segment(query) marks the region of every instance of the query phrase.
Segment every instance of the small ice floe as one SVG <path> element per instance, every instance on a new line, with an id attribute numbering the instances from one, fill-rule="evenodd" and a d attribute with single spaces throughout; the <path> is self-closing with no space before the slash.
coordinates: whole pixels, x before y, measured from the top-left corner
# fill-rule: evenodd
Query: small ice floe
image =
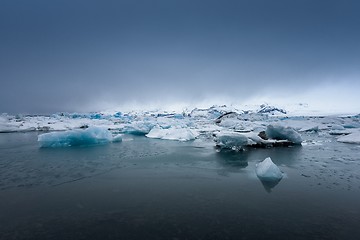
<path id="1" fill-rule="evenodd" d="M 319 146 L 323 145 L 322 143 L 323 141 L 305 140 L 307 141 L 304 141 L 302 142 L 302 146 Z"/>
<path id="2" fill-rule="evenodd" d="M 197 131 L 187 128 L 179 128 L 175 127 L 165 128 L 165 129 L 158 126 L 154 126 L 148 134 L 146 134 L 146 137 L 150 138 L 154 138 L 168 140 L 186 141 L 193 140 L 199 135 Z"/>
<path id="3" fill-rule="evenodd" d="M 345 135 L 353 133 L 355 131 L 352 129 L 345 129 L 345 128 L 341 130 L 330 130 L 329 133 L 331 135 Z"/>
<path id="4" fill-rule="evenodd" d="M 123 135 L 122 134 L 118 134 L 113 137 L 112 142 L 122 142 L 123 140 Z"/>
<path id="5" fill-rule="evenodd" d="M 282 140 L 287 140 L 295 144 L 301 145 L 302 139 L 301 135 L 292 128 L 290 127 L 286 127 L 278 125 L 268 125 L 266 130 L 265 132 L 267 137 L 271 139 Z"/>
<path id="6" fill-rule="evenodd" d="M 360 144 L 360 131 L 358 131 L 351 133 L 351 134 L 340 137 L 336 140 L 339 142 L 348 143 L 356 144 Z"/>
<path id="7" fill-rule="evenodd" d="M 317 125 L 307 125 L 309 126 L 305 126 L 298 130 L 301 132 L 315 132 L 315 133 L 319 131 L 319 126 Z"/>
<path id="8" fill-rule="evenodd" d="M 62 147 L 79 146 L 83 146 L 101 144 L 106 144 L 112 142 L 121 142 L 121 135 L 116 135 L 118 136 L 113 137 L 111 133 L 108 129 L 99 127 L 90 127 L 86 129 L 80 129 L 70 130 L 62 132 L 54 132 L 42 134 L 38 136 L 38 141 L 41 147 Z"/>
<path id="9" fill-rule="evenodd" d="M 283 174 L 279 168 L 273 163 L 270 157 L 268 157 L 263 161 L 257 164 L 256 167 L 255 171 L 258 177 L 261 181 L 270 182 L 278 182 L 282 179 L 283 175 Z"/>
<path id="10" fill-rule="evenodd" d="M 215 140 L 216 146 L 221 147 L 219 148 L 230 149 L 240 151 L 240 150 L 244 150 L 244 147 L 249 145 L 253 142 L 245 135 L 241 133 L 233 132 L 219 132 L 221 133 L 217 133 L 214 140 Z"/>

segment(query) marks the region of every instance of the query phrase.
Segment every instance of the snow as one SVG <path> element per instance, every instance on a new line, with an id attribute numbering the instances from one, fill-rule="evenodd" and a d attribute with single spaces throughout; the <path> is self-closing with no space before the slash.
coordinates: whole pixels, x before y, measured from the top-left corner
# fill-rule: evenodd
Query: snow
<path id="1" fill-rule="evenodd" d="M 187 128 L 179 128 L 175 127 L 165 128 L 165 129 L 158 126 L 156 126 L 145 136 L 149 138 L 154 138 L 168 140 L 186 141 L 193 140 L 199 135 L 197 132 L 191 129 Z"/>
<path id="2" fill-rule="evenodd" d="M 256 165 L 256 169 L 255 170 L 256 174 L 261 181 L 271 182 L 274 181 L 279 181 L 282 179 L 283 175 L 283 174 L 279 168 L 278 167 L 278 166 L 273 163 L 270 157 L 269 157 L 264 160 Z"/>
<path id="3" fill-rule="evenodd" d="M 358 129 L 358 131 L 351 133 L 351 134 L 340 137 L 336 140 L 339 142 L 348 143 L 356 144 L 360 144 L 360 132 Z"/>
<path id="4" fill-rule="evenodd" d="M 301 135 L 292 128 L 290 127 L 286 127 L 279 125 L 268 125 L 266 131 L 266 135 L 268 138 L 280 140 L 287 140 L 295 144 L 301 144 L 302 140 L 302 139 Z"/>
<path id="5" fill-rule="evenodd" d="M 80 129 L 72 130 L 61 132 L 55 132 L 42 134 L 38 136 L 38 141 L 41 147 L 60 147 L 81 146 L 87 145 L 106 144 L 111 142 L 114 140 L 117 142 L 119 142 L 121 138 L 120 136 L 113 137 L 110 131 L 104 128 L 96 127 L 90 127 L 86 129 Z"/>

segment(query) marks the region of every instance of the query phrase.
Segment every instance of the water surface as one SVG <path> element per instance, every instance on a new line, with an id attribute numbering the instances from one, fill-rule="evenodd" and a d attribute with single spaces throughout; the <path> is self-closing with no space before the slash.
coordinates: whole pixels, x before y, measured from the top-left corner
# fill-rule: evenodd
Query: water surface
<path id="1" fill-rule="evenodd" d="M 201 140 L 181 142 L 151 139 L 139 136 L 126 136 L 123 142 L 99 146 L 45 149 L 37 147 L 37 133 L 0 134 L 0 239 L 225 239 L 356 239 L 360 232 L 360 162 L 359 145 L 338 143 L 331 135 L 311 133 L 305 136 L 305 146 L 267 149 L 255 149 L 244 152 L 217 152 L 211 141 Z M 286 175 L 275 187 L 258 181 L 255 173 L 255 164 L 269 156 Z"/>

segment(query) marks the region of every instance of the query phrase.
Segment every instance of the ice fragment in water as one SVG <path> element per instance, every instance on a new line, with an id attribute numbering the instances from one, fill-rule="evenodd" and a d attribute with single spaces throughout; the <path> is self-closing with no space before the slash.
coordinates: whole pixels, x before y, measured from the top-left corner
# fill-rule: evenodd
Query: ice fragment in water
<path id="1" fill-rule="evenodd" d="M 243 134 L 235 132 L 221 132 L 217 134 L 215 138 L 216 145 L 222 148 L 228 149 L 241 150 L 242 150 L 244 146 L 247 146 L 250 142 L 249 138 Z"/>
<path id="2" fill-rule="evenodd" d="M 145 135 L 150 132 L 150 131 L 154 126 L 155 124 L 152 122 L 142 121 L 138 121 L 136 122 L 132 122 L 132 123 L 125 126 L 122 130 L 123 133 L 126 133 L 136 135 Z"/>
<path id="3" fill-rule="evenodd" d="M 360 131 L 355 131 L 357 132 L 354 132 L 348 135 L 344 136 L 338 138 L 337 141 L 340 142 L 347 143 L 360 144 Z"/>
<path id="4" fill-rule="evenodd" d="M 84 130 L 79 129 L 62 132 L 55 132 L 42 134 L 38 136 L 38 141 L 41 147 L 62 147 L 90 145 L 110 143 L 113 139 L 111 132 L 105 128 L 95 127 L 90 127 Z M 120 141 L 120 137 L 116 137 L 116 141 Z"/>
<path id="5" fill-rule="evenodd" d="M 186 128 L 180 128 L 172 127 L 165 129 L 162 128 L 158 126 L 155 126 L 146 136 L 146 137 L 151 138 L 155 138 L 167 140 L 171 140 L 186 141 L 193 140 L 199 135 L 196 131 Z"/>
<path id="6" fill-rule="evenodd" d="M 269 138 L 279 140 L 287 140 L 295 144 L 301 144 L 302 140 L 302 139 L 301 135 L 292 128 L 290 127 L 285 127 L 278 125 L 269 125 L 266 130 L 266 136 Z"/>
<path id="7" fill-rule="evenodd" d="M 270 157 L 268 157 L 263 161 L 257 164 L 256 166 L 256 170 L 255 170 L 258 177 L 261 181 L 265 181 L 270 182 L 275 181 L 279 181 L 282 179 L 283 175 L 279 168 L 273 163 Z"/>

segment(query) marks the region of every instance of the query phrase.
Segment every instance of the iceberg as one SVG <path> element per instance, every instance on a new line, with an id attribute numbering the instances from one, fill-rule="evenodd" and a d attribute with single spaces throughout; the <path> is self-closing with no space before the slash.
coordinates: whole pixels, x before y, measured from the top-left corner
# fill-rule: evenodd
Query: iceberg
<path id="1" fill-rule="evenodd" d="M 295 144 L 299 144 L 300 145 L 302 141 L 302 139 L 301 135 L 292 128 L 290 127 L 285 127 L 278 125 L 268 125 L 268 126 L 265 132 L 267 137 L 271 139 L 282 140 L 287 140 Z"/>
<path id="2" fill-rule="evenodd" d="M 261 181 L 270 182 L 277 182 L 281 180 L 283 176 L 282 172 L 280 170 L 272 161 L 270 157 L 268 157 L 263 161 L 257 164 L 256 167 L 255 172 L 256 170 L 256 174 Z"/>
<path id="3" fill-rule="evenodd" d="M 230 149 L 238 151 L 243 150 L 246 148 L 259 148 L 280 147 L 289 146 L 295 144 L 287 140 L 283 140 L 267 139 L 264 132 L 258 132 L 260 133 L 252 132 L 240 132 L 242 133 L 236 132 L 222 131 L 213 135 L 215 135 L 214 141 L 215 141 L 217 147 L 224 149 Z"/>
<path id="4" fill-rule="evenodd" d="M 360 131 L 358 131 L 351 133 L 351 134 L 340 137 L 336 140 L 339 142 L 345 143 L 360 144 Z"/>
<path id="5" fill-rule="evenodd" d="M 54 132 L 42 134 L 38 136 L 38 141 L 41 147 L 60 147 L 81 146 L 101 144 L 106 144 L 112 142 L 113 140 L 117 142 L 121 141 L 119 135 L 114 138 L 113 137 L 110 131 L 105 128 L 97 127 L 90 127 L 84 130 L 82 129 L 69 130 L 64 132 Z"/>
<path id="6" fill-rule="evenodd" d="M 148 134 L 155 124 L 153 122 L 143 121 L 139 121 L 126 125 L 123 127 L 122 132 L 125 133 L 136 135 L 143 135 L 141 136 Z"/>
<path id="7" fill-rule="evenodd" d="M 112 138 L 112 142 L 122 142 L 122 136 L 124 135 L 121 134 L 119 134 L 117 135 Z"/>
<path id="8" fill-rule="evenodd" d="M 246 146 L 252 143 L 252 141 L 245 135 L 240 133 L 234 132 L 221 132 L 217 134 L 216 133 L 215 141 L 217 146 L 221 148 L 228 149 L 239 150 L 243 150 L 245 146 Z"/>
<path id="9" fill-rule="evenodd" d="M 194 140 L 199 134 L 195 131 L 188 128 L 178 128 L 174 127 L 166 128 L 164 129 L 158 126 L 156 126 L 151 129 L 151 131 L 145 136 L 149 138 L 154 138 L 168 140 L 172 140 L 185 141 Z"/>
<path id="10" fill-rule="evenodd" d="M 267 104 L 262 104 L 261 106 L 260 104 L 260 109 L 256 112 L 263 114 L 269 114 L 273 115 L 278 114 L 287 114 L 286 110 L 272 106 L 271 106 Z"/>

